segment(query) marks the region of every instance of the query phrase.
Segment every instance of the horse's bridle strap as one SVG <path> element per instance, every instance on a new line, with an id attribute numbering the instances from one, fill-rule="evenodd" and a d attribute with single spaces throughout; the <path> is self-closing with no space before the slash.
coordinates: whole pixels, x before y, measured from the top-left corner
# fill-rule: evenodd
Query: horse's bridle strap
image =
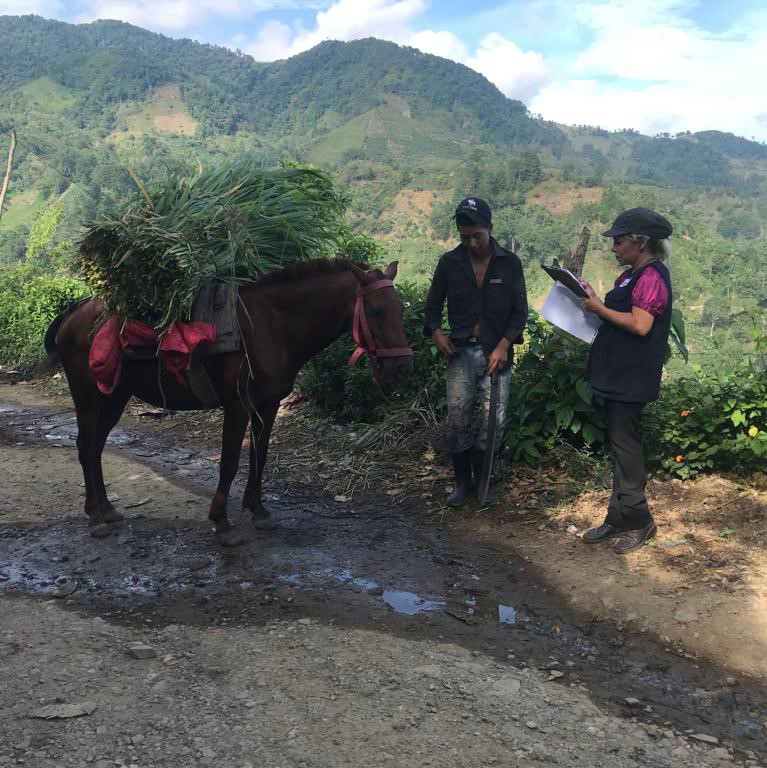
<path id="1" fill-rule="evenodd" d="M 393 281 L 387 278 L 383 278 L 366 285 L 358 285 L 356 292 L 357 297 L 354 310 L 352 334 L 357 347 L 348 361 L 348 366 L 353 367 L 363 354 L 367 354 L 370 360 L 373 371 L 377 379 L 380 375 L 377 363 L 378 358 L 409 356 L 413 355 L 412 349 L 408 347 L 396 348 L 376 348 L 369 326 L 365 310 L 363 296 L 383 288 L 393 287 Z"/>

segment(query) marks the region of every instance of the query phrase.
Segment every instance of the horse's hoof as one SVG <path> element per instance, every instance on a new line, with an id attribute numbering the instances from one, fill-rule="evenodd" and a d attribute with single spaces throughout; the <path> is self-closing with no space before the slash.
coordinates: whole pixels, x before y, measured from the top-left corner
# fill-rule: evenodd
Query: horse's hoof
<path id="1" fill-rule="evenodd" d="M 101 522 L 88 526 L 90 535 L 95 538 L 102 538 L 107 537 L 110 533 L 110 528 L 105 522 Z"/>
<path id="2" fill-rule="evenodd" d="M 265 531 L 269 531 L 274 530 L 276 526 L 273 520 L 270 516 L 252 516 L 252 522 L 253 526 L 258 530 Z"/>
<path id="3" fill-rule="evenodd" d="M 215 536 L 216 540 L 221 546 L 228 547 L 234 547 L 239 546 L 245 543 L 245 536 L 241 533 L 239 531 L 230 529 L 222 532 L 216 532 Z"/>
<path id="4" fill-rule="evenodd" d="M 125 516 L 116 510 L 108 511 L 103 514 L 105 522 L 111 525 L 119 525 L 125 522 Z"/>

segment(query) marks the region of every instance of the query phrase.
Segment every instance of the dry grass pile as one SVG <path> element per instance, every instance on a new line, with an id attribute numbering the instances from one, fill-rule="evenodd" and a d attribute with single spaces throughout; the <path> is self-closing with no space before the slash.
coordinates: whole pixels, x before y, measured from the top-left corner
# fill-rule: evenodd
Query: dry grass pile
<path id="1" fill-rule="evenodd" d="M 391 410 L 384 420 L 374 425 L 346 425 L 334 423 L 308 405 L 295 412 L 282 412 L 273 434 L 267 471 L 272 476 L 308 484 L 321 485 L 323 492 L 328 493 L 338 500 L 351 500 L 354 496 L 380 492 L 398 501 L 430 492 L 424 488 L 423 462 L 434 455 L 434 445 L 440 440 L 442 427 L 428 398 L 423 395 L 410 403 Z"/>

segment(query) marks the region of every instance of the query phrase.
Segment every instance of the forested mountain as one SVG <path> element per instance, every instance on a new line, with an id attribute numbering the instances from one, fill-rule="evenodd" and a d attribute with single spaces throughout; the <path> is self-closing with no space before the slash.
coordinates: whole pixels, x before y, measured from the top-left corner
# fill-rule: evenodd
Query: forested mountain
<path id="1" fill-rule="evenodd" d="M 115 127 L 115 108 L 123 101 L 144 99 L 152 88 L 172 83 L 179 86 L 182 99 L 205 132 L 231 134 L 244 130 L 278 137 L 315 130 L 317 122 L 328 112 L 347 120 L 385 104 L 387 94 L 406 100 L 414 120 L 444 119 L 444 133 L 463 135 L 464 142 L 539 143 L 559 152 L 567 141 L 556 127 L 533 120 L 522 103 L 504 98 L 486 79 L 456 63 L 374 39 L 346 43 L 326 42 L 304 54 L 280 62 L 261 64 L 229 50 L 186 40 L 176 41 L 120 22 L 101 21 L 85 25 L 71 25 L 35 17 L 0 17 L 0 31 L 8 43 L 0 52 L 0 80 L 4 90 L 15 91 L 44 76 L 71 92 L 70 114 L 83 127 L 109 129 Z"/>
<path id="2" fill-rule="evenodd" d="M 569 128 L 531 117 L 523 103 L 505 98 L 489 81 L 463 65 L 376 39 L 323 43 L 301 55 L 265 65 L 228 49 L 165 37 L 120 22 L 104 21 L 76 26 L 32 16 L 3 16 L 0 21 L 4 44 L 0 50 L 3 128 L 27 121 L 33 112 L 54 114 L 95 140 L 120 132 L 132 105 L 176 95 L 175 111 L 186 112 L 195 124 L 177 132 L 156 119 L 142 131 L 132 126 L 132 136 L 184 134 L 211 140 L 222 137 L 253 136 L 272 151 L 308 156 L 329 139 L 346 146 L 346 156 L 387 161 L 407 152 L 408 160 L 459 159 L 473 147 L 537 151 L 545 165 L 568 166 L 583 177 L 611 174 L 671 186 L 694 185 L 762 189 L 767 165 L 767 147 L 717 131 L 650 138 L 629 130 L 618 134 L 590 127 Z M 396 129 L 379 134 L 380 126 Z M 363 116 L 365 126 L 353 123 Z M 759 164 L 759 174 L 749 164 Z"/>
<path id="3" fill-rule="evenodd" d="M 523 256 L 534 294 L 548 286 L 534 263 L 562 255 L 585 223 L 598 231 L 624 206 L 644 204 L 667 211 L 678 233 L 674 270 L 679 302 L 698 331 L 698 346 L 713 349 L 723 327 L 729 344 L 739 337 L 738 312 L 767 305 L 767 146 L 716 131 L 649 137 L 630 129 L 614 133 L 592 126 L 562 126 L 532 116 L 521 102 L 506 99 L 486 78 L 454 62 L 376 39 L 324 43 L 291 59 L 265 64 L 228 49 L 168 38 L 123 23 L 107 21 L 75 26 L 31 16 L 2 16 L 0 26 L 0 156 L 4 159 L 11 128 L 19 139 L 9 194 L 0 224 L 0 267 L 25 258 L 28 230 L 35 214 L 60 199 L 63 213 L 57 237 L 73 238 L 82 222 L 112 208 L 136 188 L 127 169 L 146 181 L 158 176 L 164 166 L 244 157 L 266 167 L 288 158 L 328 169 L 350 197 L 349 216 L 363 231 L 387 241 L 402 260 L 405 275 L 425 280 L 451 232 L 450 215 L 456 200 L 469 192 L 487 197 L 496 210 L 496 233 Z M 595 236 L 586 266 L 606 284 L 614 267 L 605 244 Z"/>

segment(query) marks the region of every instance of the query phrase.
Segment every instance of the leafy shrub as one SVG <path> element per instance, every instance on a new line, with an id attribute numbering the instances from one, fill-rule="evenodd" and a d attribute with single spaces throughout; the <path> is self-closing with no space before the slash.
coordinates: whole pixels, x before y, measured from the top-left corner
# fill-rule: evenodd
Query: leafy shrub
<path id="1" fill-rule="evenodd" d="M 665 384 L 659 401 L 648 407 L 645 417 L 645 433 L 648 445 L 648 461 L 681 478 L 688 478 L 713 469 L 746 472 L 765 468 L 767 461 L 767 384 L 764 373 L 749 363 L 733 374 L 720 376 L 698 372 L 697 376 L 678 379 Z"/>
<path id="2" fill-rule="evenodd" d="M 40 359 L 44 355 L 43 338 L 48 325 L 55 316 L 72 302 L 87 295 L 87 289 L 82 282 L 66 276 L 44 276 L 26 277 L 21 269 L 16 268 L 0 273 L 0 363 L 26 367 Z"/>
<path id="3" fill-rule="evenodd" d="M 517 362 L 509 400 L 509 419 L 506 442 L 510 458 L 535 463 L 553 450 L 559 441 L 564 441 L 577 446 L 598 444 L 605 440 L 606 418 L 601 400 L 592 395 L 585 380 L 588 345 L 558 330 L 541 319 L 535 312 L 531 311 L 527 323 L 527 347 Z"/>

